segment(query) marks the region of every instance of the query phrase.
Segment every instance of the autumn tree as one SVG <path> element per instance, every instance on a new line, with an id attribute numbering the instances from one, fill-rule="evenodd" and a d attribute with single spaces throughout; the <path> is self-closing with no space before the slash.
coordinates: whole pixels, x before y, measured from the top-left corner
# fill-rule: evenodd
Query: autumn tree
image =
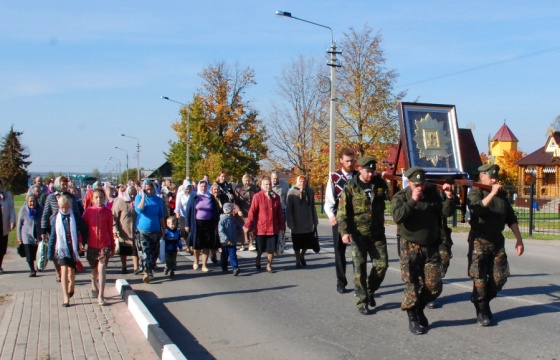
<path id="1" fill-rule="evenodd" d="M 342 62 L 342 66 L 339 71 L 337 89 L 339 127 L 337 137 L 338 143 L 355 148 L 359 157 L 365 154 L 381 159 L 386 157 L 388 147 L 397 143 L 399 136 L 397 106 L 407 92 L 394 93 L 394 86 L 398 76 L 397 70 L 386 68 L 386 60 L 382 45 L 382 38 L 380 34 L 373 35 L 373 30 L 366 25 L 362 30 L 358 31 L 351 27 L 340 44 Z"/>
<path id="2" fill-rule="evenodd" d="M 524 153 L 520 150 L 510 150 L 508 151 L 504 151 L 502 157 L 499 157 L 497 163 L 500 167 L 500 179 L 504 185 L 515 186 L 518 184 L 519 170 L 519 166 L 515 164 L 518 160 L 524 157 Z"/>
<path id="3" fill-rule="evenodd" d="M 325 87 L 318 86 L 322 79 L 328 78 L 326 65 L 318 64 L 313 58 L 307 59 L 301 56 L 282 70 L 281 76 L 276 78 L 277 92 L 281 101 L 273 103 L 271 113 L 268 120 L 269 141 L 271 145 L 269 160 L 274 168 L 284 170 L 296 175 L 302 174 L 312 179 L 319 178 L 319 174 L 312 175 L 314 169 L 323 173 L 328 167 L 328 117 L 328 106 L 330 86 Z M 323 175 L 320 180 L 324 179 Z"/>
<path id="4" fill-rule="evenodd" d="M 259 163 L 266 155 L 267 151 L 265 131 L 257 111 L 251 108 L 243 96 L 249 87 L 256 84 L 254 70 L 249 67 L 242 69 L 238 64 L 232 70 L 225 62 L 219 62 L 205 68 L 199 75 L 202 80 L 202 88 L 195 95 L 192 102 L 180 109 L 181 121 L 171 124 L 177 135 L 177 141 L 170 142 L 170 149 L 166 159 L 174 165 L 173 178 L 177 180 L 184 178 L 186 163 L 186 133 L 187 115 L 190 114 L 190 137 L 189 142 L 190 158 L 189 165 L 191 178 L 198 179 L 207 173 L 214 177 L 221 170 L 226 170 L 232 178 L 239 181 L 244 173 L 256 174 L 259 170 Z"/>
<path id="5" fill-rule="evenodd" d="M 26 161 L 29 157 L 22 146 L 19 139 L 23 132 L 14 131 L 13 126 L 12 126 L 0 145 L 0 177 L 3 181 L 5 187 L 11 194 L 20 194 L 25 192 L 28 188 L 29 173 L 27 172 L 27 168 L 31 163 L 30 161 Z"/>

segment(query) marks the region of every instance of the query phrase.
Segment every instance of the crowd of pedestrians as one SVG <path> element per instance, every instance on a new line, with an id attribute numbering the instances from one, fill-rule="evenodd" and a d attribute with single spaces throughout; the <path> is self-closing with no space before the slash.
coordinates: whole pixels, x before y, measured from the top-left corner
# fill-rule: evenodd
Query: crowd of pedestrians
<path id="1" fill-rule="evenodd" d="M 177 270 L 177 252 L 183 248 L 194 256 L 193 269 L 209 273 L 209 263 L 218 264 L 217 253 L 221 253 L 219 264 L 223 273 L 240 274 L 236 251 L 256 251 L 254 267 L 262 269 L 262 254 L 266 255 L 266 271 L 274 274 L 273 262 L 276 255 L 284 253 L 286 227 L 291 230 L 296 270 L 307 266 L 306 253 L 317 240 L 318 215 L 315 206 L 315 195 L 305 176 L 297 176 L 292 188 L 275 173 L 261 176 L 258 182 L 250 175 L 244 175 L 237 187 L 230 183 L 226 172 L 222 170 L 212 184 L 207 175 L 197 183 L 187 179 L 178 187 L 170 181 L 133 181 L 117 186 L 96 182 L 83 191 L 62 175 L 45 186 L 40 177 L 36 178 L 16 219 L 13 199 L 0 182 L 0 275 L 9 232 L 17 227 L 17 240 L 23 244 L 31 278 L 37 275 L 37 254 L 41 240 L 48 243 L 47 257 L 55 264 L 56 281 L 61 282 L 64 307 L 68 307 L 74 292 L 76 270 L 82 267 L 80 258 L 85 255 L 91 269 L 91 295 L 105 306 L 104 290 L 108 260 L 117 253 L 120 257 L 122 274 L 128 273 L 127 257 L 132 257 L 133 272 L 146 283 L 153 281 L 158 257 L 165 265 L 164 274 L 173 279 Z M 330 174 L 327 183 L 324 209 L 332 226 L 337 293 L 347 293 L 346 248 L 351 245 L 354 291 L 359 314 L 368 315 L 376 308 L 375 293 L 383 281 L 388 267 L 387 242 L 385 234 L 385 202 L 391 199 L 391 213 L 397 229 L 401 276 L 405 286 L 401 309 L 407 313 L 410 331 L 414 334 L 424 334 L 430 325 L 423 309 L 437 306 L 435 301 L 442 291 L 442 281 L 451 260 L 451 230 L 447 225 L 447 217 L 454 213 L 458 200 L 449 183 L 438 187 L 426 181 L 426 170 L 415 166 L 404 172 L 406 186 L 389 199 L 387 182 L 377 170 L 377 161 L 366 155 L 356 161 L 353 150 L 344 147 L 339 154 L 340 170 Z M 469 275 L 473 280 L 472 301 L 476 311 L 477 322 L 482 326 L 492 325 L 492 314 L 489 304 L 506 283 L 509 271 L 502 232 L 506 224 L 512 229 L 517 241 L 515 247 L 517 255 L 523 254 L 524 248 L 515 213 L 497 181 L 500 169 L 498 165 L 486 164 L 479 168 L 481 186 L 472 188 L 466 201 L 471 213 L 469 240 Z M 368 257 L 373 265 L 367 274 Z"/>

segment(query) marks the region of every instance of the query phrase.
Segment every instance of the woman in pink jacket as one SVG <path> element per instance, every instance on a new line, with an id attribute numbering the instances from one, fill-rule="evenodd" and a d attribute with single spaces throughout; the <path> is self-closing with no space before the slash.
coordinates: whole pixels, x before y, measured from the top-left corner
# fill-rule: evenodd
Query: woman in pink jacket
<path id="1" fill-rule="evenodd" d="M 256 265 L 256 269 L 261 269 L 261 256 L 263 252 L 267 252 L 267 272 L 273 273 L 272 265 L 273 258 L 277 245 L 279 230 L 285 230 L 285 223 L 282 210 L 282 205 L 279 197 L 272 189 L 270 177 L 264 176 L 261 181 L 261 191 L 254 195 L 248 214 L 248 217 L 244 227 L 245 231 L 253 231 L 256 235 L 257 252 Z"/>
<path id="2" fill-rule="evenodd" d="M 87 259 L 92 269 L 92 296 L 98 298 L 99 305 L 107 305 L 104 296 L 104 290 L 106 279 L 106 270 L 110 257 L 114 256 L 115 248 L 115 244 L 113 232 L 113 219 L 112 212 L 105 205 L 105 194 L 103 189 L 94 189 L 92 199 L 92 205 L 86 209 L 83 215 L 83 219 L 87 229 Z"/>

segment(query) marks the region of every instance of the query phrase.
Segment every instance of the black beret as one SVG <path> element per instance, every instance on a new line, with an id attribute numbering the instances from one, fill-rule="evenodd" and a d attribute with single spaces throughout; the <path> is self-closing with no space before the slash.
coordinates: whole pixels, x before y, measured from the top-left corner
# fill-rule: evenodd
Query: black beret
<path id="1" fill-rule="evenodd" d="M 415 184 L 423 184 L 425 181 L 425 176 L 426 172 L 421 167 L 415 166 L 413 167 L 408 169 L 404 174 L 405 177 L 411 182 Z"/>
<path id="2" fill-rule="evenodd" d="M 364 156 L 360 158 L 359 158 L 357 162 L 357 164 L 363 168 L 370 170 L 375 170 L 376 168 L 377 161 L 372 157 L 368 156 Z"/>
<path id="3" fill-rule="evenodd" d="M 478 168 L 478 171 L 487 175 L 491 177 L 492 178 L 496 178 L 496 179 L 500 176 L 498 175 L 500 168 L 498 165 L 494 164 L 484 164 Z"/>

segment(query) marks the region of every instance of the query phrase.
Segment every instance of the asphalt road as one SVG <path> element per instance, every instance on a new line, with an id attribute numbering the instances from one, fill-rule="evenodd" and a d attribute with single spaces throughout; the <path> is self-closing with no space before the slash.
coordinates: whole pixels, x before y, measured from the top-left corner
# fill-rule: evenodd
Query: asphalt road
<path id="1" fill-rule="evenodd" d="M 151 285 L 142 284 L 139 276 L 132 279 L 131 284 L 169 336 L 189 359 L 401 359 L 560 359 L 560 241 L 526 241 L 526 253 L 520 257 L 515 256 L 514 241 L 507 240 L 511 275 L 499 297 L 492 302 L 495 326 L 481 327 L 476 324 L 474 308 L 469 300 L 472 284 L 467 275 L 466 233 L 454 233 L 454 255 L 439 302 L 442 308 L 425 311 L 431 325 L 428 334 L 416 336 L 409 332 L 406 314 L 400 310 L 403 289 L 397 256 L 395 226 L 387 226 L 390 267 L 378 293 L 376 313 L 366 316 L 358 314 L 352 292 L 342 295 L 337 293 L 330 229 L 325 220 L 321 220 L 319 231 L 322 247 L 320 254 L 308 254 L 308 268 L 296 270 L 293 253 L 289 250 L 275 260 L 275 274 L 255 270 L 253 252 L 239 252 L 241 273 L 239 277 L 222 274 L 219 266 L 211 266 L 212 271 L 208 273 L 192 270 L 192 257 L 181 255 L 176 278 L 171 281 L 158 272 Z"/>

